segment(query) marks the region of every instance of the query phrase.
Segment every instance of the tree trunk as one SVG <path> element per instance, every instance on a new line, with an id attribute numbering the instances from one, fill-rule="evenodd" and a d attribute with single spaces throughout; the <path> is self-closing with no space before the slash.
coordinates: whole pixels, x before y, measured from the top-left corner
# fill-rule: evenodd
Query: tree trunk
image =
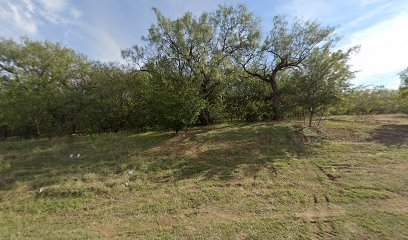
<path id="1" fill-rule="evenodd" d="M 312 124 L 314 112 L 313 108 L 311 106 L 310 110 L 309 114 L 310 112 L 309 121 L 309 127 L 312 127 Z"/>
<path id="2" fill-rule="evenodd" d="M 40 136 L 41 134 L 39 124 L 40 123 L 36 120 L 35 119 L 36 131 L 37 136 Z"/>
<path id="3" fill-rule="evenodd" d="M 318 121 L 317 126 L 320 126 L 321 121 L 325 113 L 326 109 L 327 108 L 323 108 L 323 110 Z"/>
<path id="4" fill-rule="evenodd" d="M 273 116 L 273 120 L 281 120 L 282 118 L 282 117 L 279 106 L 280 106 L 280 91 L 278 88 L 277 83 L 275 78 L 271 78 L 272 95 L 273 107 L 273 111 L 274 115 Z"/>
<path id="5" fill-rule="evenodd" d="M 72 124 L 71 129 L 71 134 L 75 134 L 76 132 L 76 124 L 74 124 L 76 123 Z"/>
<path id="6" fill-rule="evenodd" d="M 306 115 L 304 110 L 302 110 L 303 126 L 304 125 L 306 125 Z"/>
<path id="7" fill-rule="evenodd" d="M 213 119 L 209 110 L 207 106 L 206 108 L 203 109 L 200 113 L 198 117 L 199 119 L 199 121 L 202 126 L 206 126 L 211 124 L 214 123 L 214 119 Z"/>

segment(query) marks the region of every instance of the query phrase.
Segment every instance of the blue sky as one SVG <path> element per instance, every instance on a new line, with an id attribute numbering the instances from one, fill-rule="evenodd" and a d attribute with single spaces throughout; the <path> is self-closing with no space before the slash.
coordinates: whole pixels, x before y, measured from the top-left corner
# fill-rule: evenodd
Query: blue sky
<path id="1" fill-rule="evenodd" d="M 323 24 L 337 26 L 336 33 L 343 37 L 338 47 L 345 48 L 356 45 L 360 45 L 362 50 L 351 59 L 354 70 L 358 70 L 357 77 L 351 82 L 355 84 L 374 85 L 383 85 L 389 88 L 397 89 L 400 83 L 397 73 L 408 66 L 408 0 L 402 0 L 251 0 L 150 0 L 0 0 L 0 36 L 17 39 L 21 36 L 26 36 L 38 40 L 48 40 L 61 42 L 65 46 L 73 48 L 88 55 L 93 59 L 120 61 L 120 49 L 126 48 L 132 45 L 141 43 L 141 37 L 147 34 L 147 29 L 155 20 L 151 7 L 158 7 L 166 17 L 176 18 L 188 10 L 198 15 L 203 11 L 210 11 L 216 9 L 219 4 L 233 4 L 246 3 L 249 9 L 262 19 L 262 26 L 265 33 L 270 27 L 273 16 L 279 14 L 294 17 L 317 19 Z"/>

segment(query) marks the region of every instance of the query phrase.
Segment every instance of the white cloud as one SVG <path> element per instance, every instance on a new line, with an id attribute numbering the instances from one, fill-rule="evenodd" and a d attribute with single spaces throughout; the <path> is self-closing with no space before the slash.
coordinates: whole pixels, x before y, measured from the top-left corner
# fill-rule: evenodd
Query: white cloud
<path id="1" fill-rule="evenodd" d="M 330 4 L 330 1 L 322 0 L 307 0 L 309 1 L 301 0 L 291 0 L 293 1 L 288 1 L 283 5 L 278 7 L 278 12 L 282 12 L 289 15 L 298 17 L 302 17 L 308 19 L 313 19 L 320 18 L 324 16 L 327 16 L 332 13 L 333 9 L 333 4 Z"/>
<path id="2" fill-rule="evenodd" d="M 393 5 L 391 2 L 387 2 L 385 3 L 380 5 L 372 10 L 369 11 L 363 15 L 352 21 L 347 24 L 346 27 L 352 27 L 357 26 L 360 24 L 371 20 L 375 17 L 380 16 L 378 15 L 383 15 L 388 12 Z M 396 10 L 392 9 L 393 12 L 396 12 L 394 11 Z"/>
<path id="3" fill-rule="evenodd" d="M 38 0 L 38 6 L 36 10 L 37 13 L 47 21 L 52 23 L 55 24 L 64 24 L 69 23 L 69 20 L 66 18 L 64 13 L 67 11 L 67 4 L 66 0 Z"/>
<path id="4" fill-rule="evenodd" d="M 42 24 L 47 24 L 68 25 L 72 23 L 72 19 L 78 19 L 81 15 L 80 11 L 69 7 L 67 0 L 17 0 L 13 1 L 9 0 L 0 0 L 0 30 L 9 37 L 18 37 L 22 35 L 34 35 L 38 33 L 39 26 Z M 70 18 L 66 17 L 70 15 Z"/>
<path id="5" fill-rule="evenodd" d="M 0 10 L 0 19 L 2 19 L 3 24 L 1 24 L 0 29 L 5 29 L 11 24 L 15 27 L 17 31 L 22 32 L 29 34 L 35 34 L 37 31 L 37 26 L 32 19 L 32 12 L 30 9 L 31 5 L 27 5 L 27 9 L 20 8 L 18 4 L 14 4 L 10 2 L 2 3 L 1 1 L 0 3 L 3 7 Z"/>
<path id="6" fill-rule="evenodd" d="M 353 66 L 354 69 L 360 71 L 356 77 L 356 82 L 368 82 L 371 80 L 377 80 L 379 76 L 394 76 L 387 79 L 383 79 L 385 85 L 395 87 L 399 81 L 396 73 L 407 67 L 408 45 L 408 31 L 405 30 L 408 25 L 408 14 L 402 14 L 390 19 L 379 23 L 366 29 L 355 33 L 350 36 L 351 44 L 349 45 L 360 45 L 361 49 L 359 53 L 352 58 L 350 62 Z"/>
<path id="7" fill-rule="evenodd" d="M 39 0 L 39 1 L 44 8 L 48 11 L 55 12 L 60 12 L 64 10 L 66 8 L 67 4 L 66 0 Z"/>
<path id="8" fill-rule="evenodd" d="M 35 7 L 31 0 L 23 0 L 22 2 L 24 3 L 27 9 L 30 13 L 33 13 L 35 8 Z"/>

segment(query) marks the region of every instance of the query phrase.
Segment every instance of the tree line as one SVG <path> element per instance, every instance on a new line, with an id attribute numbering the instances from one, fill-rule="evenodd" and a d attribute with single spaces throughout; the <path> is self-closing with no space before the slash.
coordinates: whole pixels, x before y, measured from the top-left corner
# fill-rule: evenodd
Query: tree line
<path id="1" fill-rule="evenodd" d="M 308 118 L 311 127 L 313 119 L 324 114 L 352 114 L 391 113 L 408 110 L 407 70 L 401 73 L 402 84 L 399 92 L 380 88 L 351 87 L 349 80 L 355 76 L 348 62 L 352 54 L 358 51 L 358 47 L 340 50 L 335 47 L 339 39 L 334 33 L 335 28 L 322 25 L 316 21 L 297 19 L 291 20 L 283 16 L 274 16 L 269 33 L 263 34 L 259 19 L 243 5 L 235 6 L 221 6 L 213 12 L 206 12 L 198 16 L 188 12 L 174 20 L 167 18 L 157 9 L 153 9 L 157 19 L 143 39 L 144 44 L 122 50 L 123 63 L 93 61 L 76 51 L 48 41 L 33 41 L 24 37 L 19 41 L 0 38 L 0 127 L 7 128 L 11 135 L 28 136 L 48 136 L 78 133 L 113 132 L 126 130 L 171 129 L 177 132 L 191 125 L 205 125 L 225 121 L 256 121 L 279 120 L 286 118 Z"/>

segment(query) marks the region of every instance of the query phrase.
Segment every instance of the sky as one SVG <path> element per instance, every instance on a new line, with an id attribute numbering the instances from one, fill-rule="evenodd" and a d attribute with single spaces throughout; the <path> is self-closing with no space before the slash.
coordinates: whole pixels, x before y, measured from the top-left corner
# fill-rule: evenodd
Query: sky
<path id="1" fill-rule="evenodd" d="M 398 73 L 408 66 L 408 0 L 228 0 L 77 0 L 0 0 L 0 36 L 17 40 L 23 36 L 38 40 L 49 40 L 77 50 L 93 59 L 105 61 L 121 61 L 120 50 L 142 42 L 141 37 L 147 35 L 148 28 L 155 22 L 155 17 L 151 7 L 156 7 L 166 16 L 174 19 L 189 11 L 197 15 L 205 11 L 215 10 L 220 4 L 238 5 L 243 3 L 262 20 L 262 29 L 265 34 L 270 30 L 272 20 L 275 15 L 285 15 L 291 18 L 297 17 L 318 20 L 323 24 L 337 27 L 336 34 L 342 37 L 337 47 L 343 49 L 358 45 L 361 47 L 359 53 L 353 55 L 350 61 L 353 70 L 357 71 L 356 78 L 352 80 L 352 84 L 371 86 L 382 85 L 388 88 L 397 89 L 400 83 Z"/>

